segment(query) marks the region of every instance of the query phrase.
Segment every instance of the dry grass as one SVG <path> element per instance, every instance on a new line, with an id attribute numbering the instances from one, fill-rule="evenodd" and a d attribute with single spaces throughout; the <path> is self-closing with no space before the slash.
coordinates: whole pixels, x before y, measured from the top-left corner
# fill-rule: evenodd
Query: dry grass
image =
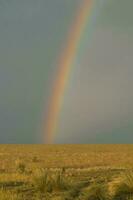
<path id="1" fill-rule="evenodd" d="M 33 167 L 33 168 L 38 166 L 44 168 L 60 168 L 66 166 L 64 167 L 78 168 L 101 167 L 128 167 L 133 166 L 133 157 L 132 159 L 133 151 L 133 145 L 0 145 L 0 160 L 3 161 L 1 165 L 1 170 L 5 169 L 8 170 L 15 170 L 14 165 L 15 161 L 17 160 L 21 160 L 27 163 L 27 167 Z"/>
<path id="2" fill-rule="evenodd" d="M 132 200 L 133 186 L 133 145 L 0 145 L 0 200 L 7 200 L 5 199 L 17 200 L 21 199 L 26 200 L 30 199 L 33 200 L 49 199 L 58 200 L 69 200 L 73 199 L 92 200 L 113 200 L 117 199 Z"/>

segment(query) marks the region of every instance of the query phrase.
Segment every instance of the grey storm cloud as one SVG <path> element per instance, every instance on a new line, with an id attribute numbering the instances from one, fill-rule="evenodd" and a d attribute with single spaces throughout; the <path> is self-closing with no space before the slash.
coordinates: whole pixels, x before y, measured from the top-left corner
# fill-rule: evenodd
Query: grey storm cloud
<path id="1" fill-rule="evenodd" d="M 81 2 L 80 0 L 9 0 L 0 0 L 0 143 L 35 143 L 42 142 L 42 136 L 40 130 L 43 114 L 46 118 L 46 113 L 50 95 L 57 70 L 57 60 L 66 44 L 66 38 L 71 26 L 72 21 Z M 133 122 L 133 95 L 132 90 L 133 80 L 132 78 L 133 70 L 132 66 L 133 62 L 132 51 L 133 53 L 133 14 L 132 10 L 133 4 L 133 0 L 108 0 L 104 5 L 98 17 L 91 37 L 85 37 L 83 47 L 80 56 L 76 58 L 75 66 L 72 69 L 64 96 L 64 100 L 58 123 L 58 130 L 55 138 L 55 142 L 64 143 L 119 143 L 124 142 L 128 143 L 132 142 Z"/>

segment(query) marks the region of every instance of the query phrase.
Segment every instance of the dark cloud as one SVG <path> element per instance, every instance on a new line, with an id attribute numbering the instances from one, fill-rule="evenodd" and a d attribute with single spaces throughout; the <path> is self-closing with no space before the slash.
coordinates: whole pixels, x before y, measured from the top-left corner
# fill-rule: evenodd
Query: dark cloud
<path id="1" fill-rule="evenodd" d="M 66 37 L 70 28 L 77 9 L 81 2 L 80 0 L 22 0 L 0 0 L 0 139 L 1 143 L 33 143 L 42 141 L 40 132 L 41 118 L 46 112 L 50 94 L 57 69 L 57 59 L 64 48 L 66 44 Z M 97 142 L 108 141 L 107 136 L 109 134 L 110 141 L 123 141 L 127 131 L 127 142 L 131 139 L 132 126 L 128 122 L 133 118 L 132 109 L 132 104 L 133 100 L 132 91 L 132 87 L 133 83 L 132 78 L 132 61 L 133 44 L 132 37 L 133 21 L 132 23 L 133 15 L 132 10 L 133 4 L 132 0 L 108 0 L 103 7 L 98 16 L 96 26 L 93 31 L 93 37 L 84 37 L 80 56 L 76 58 L 76 64 L 70 76 L 70 81 L 66 91 L 59 124 L 59 130 L 56 139 L 57 142 L 73 142 L 77 143 L 89 141 L 90 143 L 95 141 Z"/>

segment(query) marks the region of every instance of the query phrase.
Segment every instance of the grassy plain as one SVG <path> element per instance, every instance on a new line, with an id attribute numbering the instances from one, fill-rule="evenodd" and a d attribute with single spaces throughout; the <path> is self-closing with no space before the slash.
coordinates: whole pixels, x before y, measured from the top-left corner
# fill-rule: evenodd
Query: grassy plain
<path id="1" fill-rule="evenodd" d="M 120 200 L 133 200 L 133 145 L 0 145 L 0 200 L 47 200 L 72 200 L 76 199 L 81 200 Z"/>

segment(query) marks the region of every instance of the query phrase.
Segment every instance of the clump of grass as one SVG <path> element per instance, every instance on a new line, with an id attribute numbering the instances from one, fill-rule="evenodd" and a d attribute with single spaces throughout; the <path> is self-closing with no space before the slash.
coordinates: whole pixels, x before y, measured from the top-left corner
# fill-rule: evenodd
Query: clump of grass
<path id="1" fill-rule="evenodd" d="M 117 199 L 118 200 L 124 200 L 128 198 L 128 196 L 132 194 L 132 191 L 131 191 L 129 186 L 125 183 L 123 182 L 124 183 L 119 183 L 121 184 L 117 186 L 114 197 L 113 196 L 113 200 Z"/>
<path id="2" fill-rule="evenodd" d="M 58 191 L 63 190 L 68 190 L 70 188 L 70 184 L 69 180 L 68 180 L 65 178 L 63 173 L 64 173 L 62 170 L 61 172 L 55 173 L 53 177 L 52 176 L 53 181 L 52 179 L 53 190 L 58 190 L 56 191 L 60 190 Z"/>
<path id="3" fill-rule="evenodd" d="M 119 200 L 131 199 L 129 198 L 133 197 L 133 174 L 132 172 L 128 172 L 128 174 L 125 174 L 123 180 L 123 181 L 116 186 L 115 193 L 113 199 L 114 200 L 116 199 Z"/>
<path id="4" fill-rule="evenodd" d="M 95 183 L 93 184 L 87 188 L 83 191 L 82 191 L 81 195 L 79 199 L 86 200 L 109 200 L 110 198 L 109 196 L 107 187 L 104 185 Z"/>
<path id="5" fill-rule="evenodd" d="M 75 184 L 71 184 L 71 189 L 70 190 L 65 197 L 65 200 L 69 200 L 73 199 L 77 198 L 76 199 L 80 196 L 81 190 L 89 184 L 89 182 L 82 182 Z"/>
<path id="6" fill-rule="evenodd" d="M 41 170 L 36 176 L 34 176 L 33 180 L 33 184 L 34 186 L 37 190 L 38 191 L 42 193 L 42 192 L 46 192 L 51 193 L 53 191 L 62 191 L 67 190 L 70 186 L 69 182 L 65 179 L 62 173 L 60 172 L 53 174 L 48 171 Z"/>
<path id="7" fill-rule="evenodd" d="M 19 173 L 25 173 L 26 171 L 26 166 L 24 162 L 20 160 L 17 160 L 16 163 L 16 171 Z"/>
<path id="8" fill-rule="evenodd" d="M 34 176 L 33 180 L 33 184 L 37 191 L 42 192 L 40 193 L 45 192 L 52 192 L 52 187 L 50 177 L 48 172 L 46 171 L 42 171 L 42 170 L 35 176 Z"/>
<path id="9" fill-rule="evenodd" d="M 78 197 L 80 193 L 80 188 L 73 187 L 65 196 L 64 199 L 66 200 L 70 200 L 74 199 Z"/>

